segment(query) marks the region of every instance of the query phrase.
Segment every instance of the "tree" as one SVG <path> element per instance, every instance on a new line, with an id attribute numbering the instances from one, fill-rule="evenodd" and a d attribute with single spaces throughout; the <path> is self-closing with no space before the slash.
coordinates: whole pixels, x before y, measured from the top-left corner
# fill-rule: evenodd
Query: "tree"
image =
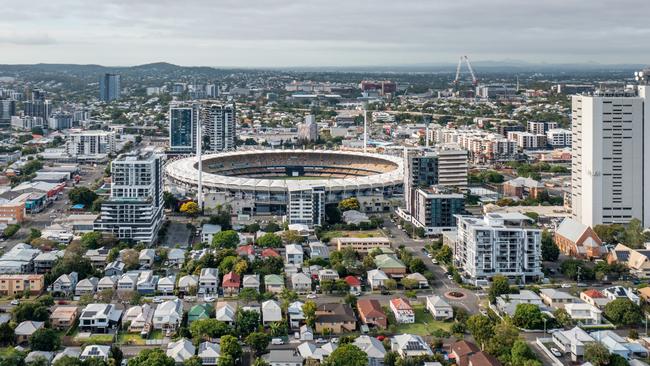
<path id="1" fill-rule="evenodd" d="M 501 295 L 506 294 L 510 292 L 510 286 L 508 280 L 505 276 L 497 275 L 492 278 L 492 282 L 490 285 L 488 292 L 488 296 L 491 303 L 495 303 L 497 297 Z"/>
<path id="2" fill-rule="evenodd" d="M 193 339 L 198 339 L 198 340 L 210 338 L 218 338 L 224 335 L 232 333 L 232 329 L 228 324 L 213 318 L 206 318 L 193 321 L 190 325 L 189 329 Z"/>
<path id="3" fill-rule="evenodd" d="M 236 320 L 235 324 L 237 332 L 240 336 L 244 336 L 253 332 L 259 327 L 260 320 L 260 316 L 258 312 L 251 310 L 243 310 L 239 309 L 236 315 Z"/>
<path id="4" fill-rule="evenodd" d="M 393 351 L 389 351 L 385 353 L 384 360 L 384 365 L 387 366 L 395 366 L 398 359 L 400 359 L 400 358 L 399 354 Z"/>
<path id="5" fill-rule="evenodd" d="M 121 349 L 116 344 L 112 344 L 110 348 L 110 356 L 114 361 L 115 365 L 120 365 L 123 359 L 123 353 Z"/>
<path id="6" fill-rule="evenodd" d="M 340 346 L 326 358 L 322 364 L 324 366 L 368 366 L 368 355 L 356 346 L 352 344 L 345 344 Z"/>
<path id="7" fill-rule="evenodd" d="M 191 217 L 196 217 L 199 213 L 199 207 L 197 203 L 192 201 L 188 201 L 188 202 L 183 203 L 180 207 L 179 211 Z"/>
<path id="8" fill-rule="evenodd" d="M 418 281 L 414 279 L 410 279 L 406 277 L 403 277 L 400 282 L 403 287 L 407 289 L 413 289 L 418 287 L 419 283 Z"/>
<path id="9" fill-rule="evenodd" d="M 426 267 L 422 259 L 418 258 L 413 258 L 409 263 L 409 270 L 413 273 L 421 273 L 425 271 Z"/>
<path id="10" fill-rule="evenodd" d="M 274 233 L 266 233 L 258 238 L 256 242 L 260 247 L 267 248 L 277 248 L 282 247 L 282 238 Z"/>
<path id="11" fill-rule="evenodd" d="M 184 362 L 183 365 L 184 366 L 202 366 L 202 360 L 198 356 L 194 356 Z"/>
<path id="12" fill-rule="evenodd" d="M 443 245 L 441 249 L 436 252 L 435 258 L 439 263 L 448 264 L 450 264 L 453 258 L 453 253 L 452 249 L 448 246 L 447 245 Z"/>
<path id="13" fill-rule="evenodd" d="M 85 366 L 83 362 L 83 361 L 78 358 L 73 357 L 69 356 L 63 356 L 63 357 L 56 361 L 52 366 Z"/>
<path id="14" fill-rule="evenodd" d="M 300 244 L 306 241 L 306 238 L 300 235 L 298 231 L 294 230 L 289 230 L 282 233 L 282 239 L 287 243 L 292 244 L 290 243 L 295 243 Z"/>
<path id="15" fill-rule="evenodd" d="M 627 245 L 632 248 L 641 248 L 646 240 L 646 238 L 643 233 L 644 229 L 642 224 L 640 220 L 635 218 L 628 223 L 623 234 L 623 242 Z"/>
<path id="16" fill-rule="evenodd" d="M 259 295 L 260 295 L 258 291 L 252 288 L 245 288 L 241 289 L 238 295 L 238 300 L 242 301 L 246 303 L 249 303 L 258 299 Z"/>
<path id="17" fill-rule="evenodd" d="M 595 366 L 604 366 L 609 364 L 610 359 L 610 355 L 609 351 L 602 343 L 598 342 L 590 342 L 585 346 L 584 353 L 584 360 L 591 363 Z"/>
<path id="18" fill-rule="evenodd" d="M 255 353 L 258 356 L 264 353 L 268 346 L 270 340 L 268 334 L 261 332 L 252 332 L 245 338 L 245 342 Z"/>
<path id="19" fill-rule="evenodd" d="M 493 324 L 489 318 L 480 314 L 470 316 L 467 320 L 466 325 L 468 330 L 472 335 L 472 336 L 477 343 L 482 346 L 490 339 L 493 333 Z"/>
<path id="20" fill-rule="evenodd" d="M 86 207 L 90 207 L 94 201 L 98 198 L 97 194 L 88 188 L 86 187 L 75 187 L 68 193 L 68 197 L 73 204 L 82 204 L 86 206 Z"/>
<path id="21" fill-rule="evenodd" d="M 10 347 L 3 351 L 0 357 L 0 366 L 24 366 L 24 361 L 26 354 L 13 348 Z"/>
<path id="22" fill-rule="evenodd" d="M 559 248 L 555 245 L 553 241 L 552 234 L 545 229 L 542 233 L 541 250 L 542 248 L 542 261 L 550 261 L 552 262 L 557 261 L 560 253 Z"/>
<path id="23" fill-rule="evenodd" d="M 527 329 L 542 329 L 545 317 L 537 305 L 533 304 L 525 303 L 517 304 L 513 318 L 513 321 L 516 326 Z"/>
<path id="24" fill-rule="evenodd" d="M 575 259 L 568 259 L 562 263 L 560 268 L 562 273 L 567 277 L 573 280 L 589 280 L 594 279 L 595 275 L 593 269 L 586 266 L 586 265 L 583 261 Z"/>
<path id="25" fill-rule="evenodd" d="M 506 318 L 494 326 L 492 335 L 485 347 L 485 351 L 494 355 L 502 355 L 509 354 L 514 343 L 519 337 L 519 331 L 508 318 Z"/>
<path id="26" fill-rule="evenodd" d="M 566 310 L 562 308 L 558 308 L 553 314 L 556 320 L 561 326 L 566 328 L 573 327 L 575 324 L 574 320 L 571 317 Z"/>
<path id="27" fill-rule="evenodd" d="M 325 214 L 327 222 L 331 225 L 335 224 L 340 223 L 341 219 L 341 212 L 337 205 L 333 204 L 327 204 L 325 207 Z"/>
<path id="28" fill-rule="evenodd" d="M 397 281 L 393 279 L 389 279 L 384 281 L 384 287 L 389 290 L 395 290 L 397 287 Z"/>
<path id="29" fill-rule="evenodd" d="M 538 361 L 536 356 L 525 341 L 521 339 L 517 339 L 514 343 L 511 350 L 510 355 L 510 363 L 513 365 L 531 366 L 536 365 L 542 366 L 541 362 Z"/>
<path id="30" fill-rule="evenodd" d="M 42 234 L 41 231 L 35 228 L 30 228 L 30 231 L 28 239 L 29 242 L 33 241 L 35 239 L 40 238 Z"/>
<path id="31" fill-rule="evenodd" d="M 225 354 L 231 356 L 233 360 L 237 360 L 242 354 L 242 349 L 239 343 L 238 339 L 231 335 L 224 335 L 220 340 L 221 350 L 222 354 Z"/>
<path id="32" fill-rule="evenodd" d="M 83 234 L 81 237 L 81 243 L 84 248 L 91 249 L 96 249 L 100 247 L 100 244 L 102 240 L 102 234 L 101 232 L 91 231 L 93 232 L 88 232 Z"/>
<path id="33" fill-rule="evenodd" d="M 356 306 L 358 299 L 356 296 L 350 293 L 349 293 L 345 296 L 344 301 L 345 303 L 349 305 L 353 308 L 356 308 Z"/>
<path id="34" fill-rule="evenodd" d="M 0 345 L 9 345 L 13 343 L 15 336 L 14 330 L 8 322 L 0 324 Z"/>
<path id="35" fill-rule="evenodd" d="M 29 340 L 30 346 L 33 350 L 44 351 L 54 351 L 59 348 L 60 344 L 60 339 L 58 335 L 54 330 L 46 328 L 42 328 L 35 331 L 31 336 Z"/>
<path id="36" fill-rule="evenodd" d="M 268 223 L 262 228 L 262 232 L 263 231 L 267 233 L 272 233 L 277 232 L 281 230 L 281 227 L 276 223 L 272 221 Z"/>
<path id="37" fill-rule="evenodd" d="M 20 304 L 14 308 L 13 313 L 16 323 L 20 323 L 27 320 L 38 321 L 47 321 L 49 318 L 49 311 L 47 307 L 35 302 L 26 302 Z"/>
<path id="38" fill-rule="evenodd" d="M 128 366 L 176 366 L 174 359 L 166 355 L 166 352 L 159 348 L 148 348 L 140 351 L 136 357 L 129 359 Z"/>
<path id="39" fill-rule="evenodd" d="M 134 270 L 138 268 L 139 266 L 139 253 L 137 250 L 133 249 L 125 249 L 121 254 L 121 260 L 125 265 L 125 269 L 128 270 Z"/>
<path id="40" fill-rule="evenodd" d="M 613 244 L 622 241 L 618 238 L 622 239 L 625 228 L 622 224 L 601 224 L 594 226 L 594 231 L 603 242 Z"/>
<path id="41" fill-rule="evenodd" d="M 267 362 L 263 359 L 258 357 L 258 359 L 257 357 L 253 363 L 253 366 L 269 366 L 268 362 Z"/>
<path id="42" fill-rule="evenodd" d="M 227 354 L 221 354 L 221 355 L 217 364 L 217 366 L 235 366 L 235 361 L 231 355 Z"/>
<path id="43" fill-rule="evenodd" d="M 317 307 L 316 303 L 314 301 L 308 300 L 303 304 L 302 308 L 306 323 L 309 327 L 313 328 L 315 324 Z"/>
<path id="44" fill-rule="evenodd" d="M 163 193 L 163 200 L 164 208 L 173 210 L 175 211 L 178 207 L 178 200 L 172 193 L 165 191 Z"/>
<path id="45" fill-rule="evenodd" d="M 213 236 L 212 242 L 212 246 L 218 248 L 235 248 L 239 242 L 239 237 L 236 231 L 232 230 L 224 230 L 226 231 L 221 231 L 217 233 Z"/>
<path id="46" fill-rule="evenodd" d="M 643 320 L 643 316 L 641 308 L 629 299 L 625 298 L 620 298 L 609 302 L 606 306 L 605 304 L 604 314 L 610 321 L 616 325 L 623 326 L 630 326 L 638 324 Z"/>
<path id="47" fill-rule="evenodd" d="M 344 199 L 343 200 L 339 202 L 338 207 L 340 211 L 344 212 L 350 210 L 358 210 L 360 209 L 360 205 L 358 200 L 355 196 L 350 198 Z"/>
<path id="48" fill-rule="evenodd" d="M 11 224 L 13 225 L 9 225 L 3 230 L 2 235 L 3 238 L 10 238 L 14 235 L 20 230 L 21 226 L 17 224 Z"/>

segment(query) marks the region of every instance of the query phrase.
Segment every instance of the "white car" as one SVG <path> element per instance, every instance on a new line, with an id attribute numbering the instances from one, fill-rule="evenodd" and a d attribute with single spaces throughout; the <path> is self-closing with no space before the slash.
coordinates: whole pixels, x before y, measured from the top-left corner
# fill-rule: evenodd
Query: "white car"
<path id="1" fill-rule="evenodd" d="M 571 288 L 571 285 L 567 283 L 563 283 L 561 286 L 561 288 Z"/>
<path id="2" fill-rule="evenodd" d="M 204 299 L 205 302 L 213 302 L 217 299 L 215 297 L 209 296 L 205 296 Z"/>
<path id="3" fill-rule="evenodd" d="M 20 303 L 20 301 L 16 299 L 15 299 L 11 301 L 10 304 L 11 305 L 19 305 Z"/>
<path id="4" fill-rule="evenodd" d="M 562 354 L 557 348 L 553 347 L 551 348 L 550 349 L 551 353 L 556 357 L 562 357 Z"/>
<path id="5" fill-rule="evenodd" d="M 433 265 L 434 264 L 438 264 L 438 262 L 434 257 L 432 260 Z"/>
<path id="6" fill-rule="evenodd" d="M 271 344 L 274 345 L 282 345 L 284 344 L 284 340 L 281 338 L 274 338 L 271 340 Z"/>
<path id="7" fill-rule="evenodd" d="M 431 259 L 433 258 L 432 254 L 428 253 L 430 254 L 427 254 L 427 257 Z"/>
<path id="8" fill-rule="evenodd" d="M 326 340 L 323 338 L 319 338 L 314 341 L 318 344 L 322 344 L 326 343 Z"/>
<path id="9" fill-rule="evenodd" d="M 163 299 L 161 298 L 155 297 L 152 301 L 153 303 L 158 304 L 163 303 Z"/>
<path id="10" fill-rule="evenodd" d="M 339 342 L 339 339 L 335 337 L 330 339 L 331 343 L 336 344 L 340 343 Z"/>
<path id="11" fill-rule="evenodd" d="M 453 276 L 451 275 L 447 275 L 447 277 L 449 280 L 453 280 Z"/>
<path id="12" fill-rule="evenodd" d="M 317 297 L 317 295 L 312 293 L 307 295 L 307 299 L 316 299 Z"/>

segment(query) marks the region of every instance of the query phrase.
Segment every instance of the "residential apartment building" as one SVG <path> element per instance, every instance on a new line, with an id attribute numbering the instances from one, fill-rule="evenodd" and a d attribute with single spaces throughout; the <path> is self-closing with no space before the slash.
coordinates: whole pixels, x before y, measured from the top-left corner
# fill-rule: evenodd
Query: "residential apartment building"
<path id="1" fill-rule="evenodd" d="M 73 157 L 99 155 L 102 154 L 112 154 L 116 153 L 116 137 L 114 131 L 90 130 L 85 131 L 76 131 L 68 134 L 65 147 L 68 154 Z"/>
<path id="2" fill-rule="evenodd" d="M 202 111 L 203 121 L 203 128 L 205 129 L 209 142 L 209 152 L 216 152 L 234 150 L 236 147 L 236 113 L 235 104 L 220 105 L 214 104 L 208 106 Z"/>
<path id="3" fill-rule="evenodd" d="M 338 251 L 340 251 L 346 248 L 351 248 L 360 253 L 368 253 L 376 248 L 385 249 L 391 249 L 391 242 L 389 238 L 383 237 L 362 238 L 344 237 L 339 238 L 333 239 Z"/>
<path id="4" fill-rule="evenodd" d="M 546 132 L 546 138 L 547 144 L 554 148 L 567 147 L 571 147 L 572 143 L 572 132 L 566 129 L 554 128 L 556 129 L 551 129 Z"/>
<path id="5" fill-rule="evenodd" d="M 155 242 L 163 217 L 162 155 L 149 151 L 145 152 L 140 151 L 123 155 L 114 160 L 111 165 L 112 177 L 111 193 L 109 199 L 102 204 L 100 218 L 95 224 L 95 230 L 109 233 L 120 239 L 149 243 Z"/>
<path id="6" fill-rule="evenodd" d="M 572 130 L 573 134 L 572 155 L 572 217 L 581 223 L 592 227 L 598 224 L 626 223 L 635 218 L 640 219 L 645 227 L 650 227 L 650 194 L 647 194 L 646 184 L 650 179 L 650 127 L 645 125 L 650 123 L 650 107 L 647 102 L 650 97 L 650 87 L 644 79 L 639 86 L 622 90 L 598 90 L 592 95 L 577 95 L 572 97 Z"/>
<path id="7" fill-rule="evenodd" d="M 120 75 L 107 73 L 100 77 L 99 84 L 99 99 L 105 102 L 110 102 L 115 100 L 120 99 Z"/>
<path id="8" fill-rule="evenodd" d="M 289 224 L 303 224 L 309 227 L 318 226 L 322 225 L 325 218 L 325 187 L 313 187 L 305 189 L 302 187 L 297 186 L 294 188 L 289 188 L 289 201 L 287 207 L 287 215 Z"/>
<path id="9" fill-rule="evenodd" d="M 189 105 L 177 104 L 170 106 L 169 114 L 169 152 L 173 153 L 188 154 L 196 152 L 197 148 L 197 129 L 199 126 L 199 105 Z"/>
<path id="10" fill-rule="evenodd" d="M 417 227 L 424 228 L 427 235 L 438 234 L 444 231 L 453 230 L 456 226 L 456 215 L 463 214 L 465 209 L 465 196 L 461 193 L 454 193 L 450 190 L 440 186 L 436 186 L 429 188 L 418 188 L 415 193 L 414 198 L 414 203 L 411 213 L 412 223 Z"/>
<path id="11" fill-rule="evenodd" d="M 454 247 L 454 262 L 457 268 L 464 270 L 462 275 L 466 281 L 478 285 L 486 285 L 494 275 L 503 275 L 513 280 L 519 279 L 523 283 L 536 280 L 543 277 L 541 266 L 541 230 L 526 225 L 531 218 L 518 213 L 488 213 L 482 218 L 477 218 L 466 216 L 458 216 L 457 235 Z"/>
<path id="12" fill-rule="evenodd" d="M 0 295 L 5 296 L 12 297 L 17 294 L 23 295 L 27 291 L 33 295 L 40 294 L 44 289 L 44 275 L 40 274 L 36 275 L 0 275 Z"/>

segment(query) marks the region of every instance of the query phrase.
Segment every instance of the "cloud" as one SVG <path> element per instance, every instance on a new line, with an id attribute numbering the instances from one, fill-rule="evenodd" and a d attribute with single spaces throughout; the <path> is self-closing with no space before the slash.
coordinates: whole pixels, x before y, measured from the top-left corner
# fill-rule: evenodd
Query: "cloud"
<path id="1" fill-rule="evenodd" d="M 22 46 L 32 46 L 47 45 L 51 45 L 56 43 L 55 39 L 51 38 L 49 35 L 37 33 L 33 34 L 26 34 L 24 33 L 18 34 L 14 32 L 4 32 L 0 31 L 0 44 Z"/>
<path id="2" fill-rule="evenodd" d="M 3 22 L 14 29 L 31 29 L 37 36 L 0 34 L 0 42 L 49 46 L 55 38 L 58 46 L 49 50 L 47 57 L 102 63 L 132 64 L 147 59 L 192 64 L 258 66 L 371 64 L 452 62 L 461 54 L 467 54 L 474 59 L 518 59 L 528 61 L 569 62 L 594 61 L 624 63 L 645 62 L 650 56 L 650 51 L 645 45 L 650 34 L 650 24 L 646 21 L 650 3 L 646 0 L 619 0 L 615 2 L 600 0 L 555 0 L 533 1 L 511 0 L 344 0 L 106 0 L 99 2 L 72 0 L 16 2 L 0 0 L 0 6 L 4 9 Z M 113 50 L 103 59 L 89 59 L 103 54 L 106 47 Z"/>

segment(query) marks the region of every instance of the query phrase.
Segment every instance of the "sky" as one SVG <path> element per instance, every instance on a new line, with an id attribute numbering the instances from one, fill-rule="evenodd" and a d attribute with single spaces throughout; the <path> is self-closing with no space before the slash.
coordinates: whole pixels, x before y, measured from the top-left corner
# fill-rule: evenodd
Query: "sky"
<path id="1" fill-rule="evenodd" d="M 535 63 L 557 63 L 650 64 L 650 0 L 290 0 L 7 0 L 0 0 L 0 63 L 65 63 L 125 66 L 156 62 L 167 62 L 183 65 L 249 67 L 413 65 L 454 63 L 463 54 L 475 61 L 514 60 Z"/>

